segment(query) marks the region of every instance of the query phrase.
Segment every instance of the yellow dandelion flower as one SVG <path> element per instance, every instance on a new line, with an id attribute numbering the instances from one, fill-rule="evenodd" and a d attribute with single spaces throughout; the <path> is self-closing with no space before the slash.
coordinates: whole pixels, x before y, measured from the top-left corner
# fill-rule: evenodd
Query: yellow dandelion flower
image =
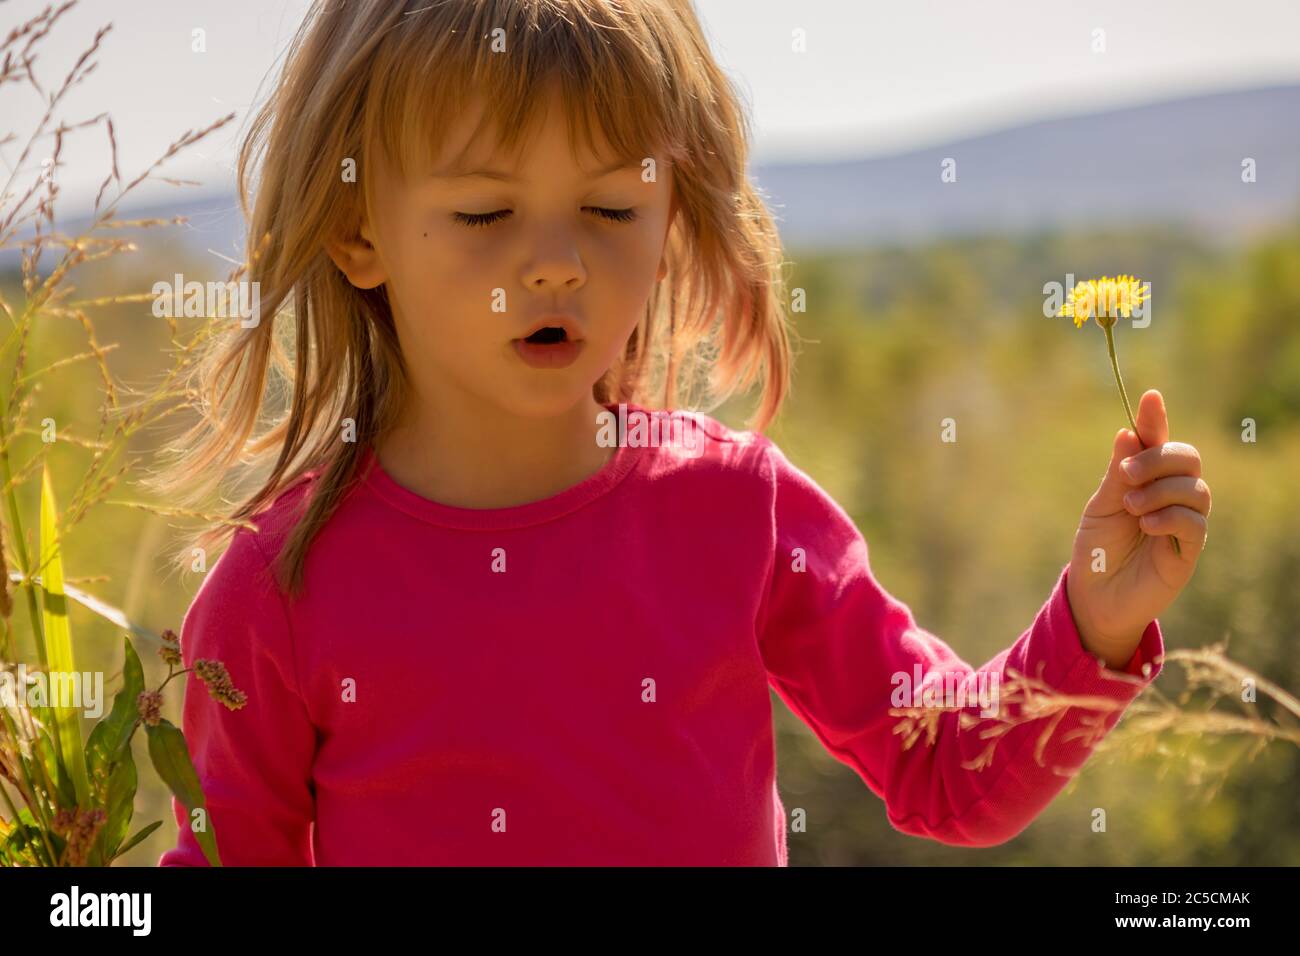
<path id="1" fill-rule="evenodd" d="M 1059 312 L 1057 317 L 1072 317 L 1077 329 L 1091 316 L 1102 328 L 1112 327 L 1119 316 L 1130 318 L 1134 309 L 1149 298 L 1149 293 L 1144 282 L 1130 275 L 1121 275 L 1114 278 L 1104 277 L 1084 281 L 1076 284 Z"/>

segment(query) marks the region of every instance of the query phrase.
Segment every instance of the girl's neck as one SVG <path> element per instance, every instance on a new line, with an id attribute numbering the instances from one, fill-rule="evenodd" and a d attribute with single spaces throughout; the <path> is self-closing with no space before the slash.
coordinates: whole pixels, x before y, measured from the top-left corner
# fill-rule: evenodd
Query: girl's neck
<path id="1" fill-rule="evenodd" d="M 520 417 L 498 407 L 480 402 L 458 414 L 422 409 L 417 401 L 394 429 L 375 443 L 375 452 L 384 471 L 400 485 L 425 498 L 448 506 L 475 509 L 505 508 L 545 499 L 577 484 L 599 471 L 610 459 L 615 450 L 596 444 L 597 414 L 605 409 L 590 396 L 569 410 L 552 417 Z"/>

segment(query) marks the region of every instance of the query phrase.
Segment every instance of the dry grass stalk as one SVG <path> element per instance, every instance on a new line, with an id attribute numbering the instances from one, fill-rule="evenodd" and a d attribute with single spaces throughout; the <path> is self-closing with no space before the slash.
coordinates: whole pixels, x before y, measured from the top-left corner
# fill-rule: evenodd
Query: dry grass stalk
<path id="1" fill-rule="evenodd" d="M 999 715 L 983 718 L 970 707 L 945 706 L 890 708 L 890 715 L 898 718 L 893 731 L 903 736 L 904 750 L 923 740 L 928 747 L 936 742 L 943 712 L 956 711 L 960 732 L 974 730 L 990 744 L 964 768 L 980 770 L 990 765 L 998 744 L 1012 728 L 1035 721 L 1043 722 L 1033 752 L 1041 767 L 1047 743 L 1056 735 L 1061 721 L 1072 708 L 1082 711 L 1078 725 L 1060 739 L 1076 740 L 1104 759 L 1157 757 L 1163 759 L 1162 775 L 1175 764 L 1182 764 L 1192 785 L 1199 788 L 1207 801 L 1217 794 L 1232 767 L 1242 759 L 1252 760 L 1272 742 L 1287 742 L 1300 747 L 1300 700 L 1283 688 L 1226 656 L 1226 642 L 1201 648 L 1167 652 L 1160 660 L 1179 665 L 1185 674 L 1184 688 L 1172 699 L 1153 684 L 1131 702 L 1111 732 L 1106 734 L 1106 719 L 1126 706 L 1108 698 L 1061 694 L 1043 682 L 1008 668 L 1006 681 L 1001 685 Z M 1226 762 L 1214 762 L 1205 755 L 1206 744 L 1219 740 L 1237 740 L 1242 743 Z M 1074 770 L 1052 767 L 1057 774 L 1072 775 Z M 1115 679 L 1136 680 L 1128 675 L 1112 674 Z"/>

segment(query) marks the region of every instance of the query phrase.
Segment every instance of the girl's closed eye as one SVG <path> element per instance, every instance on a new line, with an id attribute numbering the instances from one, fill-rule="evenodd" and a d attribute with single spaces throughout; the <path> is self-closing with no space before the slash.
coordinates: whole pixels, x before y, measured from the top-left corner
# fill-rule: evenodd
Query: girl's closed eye
<path id="1" fill-rule="evenodd" d="M 499 221 L 511 214 L 512 210 L 498 210 L 481 214 L 471 214 L 459 212 L 453 213 L 453 219 L 458 222 L 470 226 L 487 226 Z M 588 210 L 605 219 L 616 222 L 632 222 L 638 217 L 634 208 L 616 209 L 589 206 L 582 209 Z"/>

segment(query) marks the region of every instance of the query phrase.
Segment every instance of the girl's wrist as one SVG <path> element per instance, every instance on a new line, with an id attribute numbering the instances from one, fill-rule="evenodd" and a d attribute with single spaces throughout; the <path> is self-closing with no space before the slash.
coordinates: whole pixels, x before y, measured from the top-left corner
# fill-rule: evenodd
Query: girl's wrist
<path id="1" fill-rule="evenodd" d="M 1070 581 L 1067 577 L 1067 604 L 1084 650 L 1094 657 L 1099 658 L 1112 670 L 1124 670 L 1133 657 L 1146 629 L 1131 638 L 1116 638 L 1102 635 L 1084 620 L 1078 612 L 1075 597 L 1071 593 Z"/>

